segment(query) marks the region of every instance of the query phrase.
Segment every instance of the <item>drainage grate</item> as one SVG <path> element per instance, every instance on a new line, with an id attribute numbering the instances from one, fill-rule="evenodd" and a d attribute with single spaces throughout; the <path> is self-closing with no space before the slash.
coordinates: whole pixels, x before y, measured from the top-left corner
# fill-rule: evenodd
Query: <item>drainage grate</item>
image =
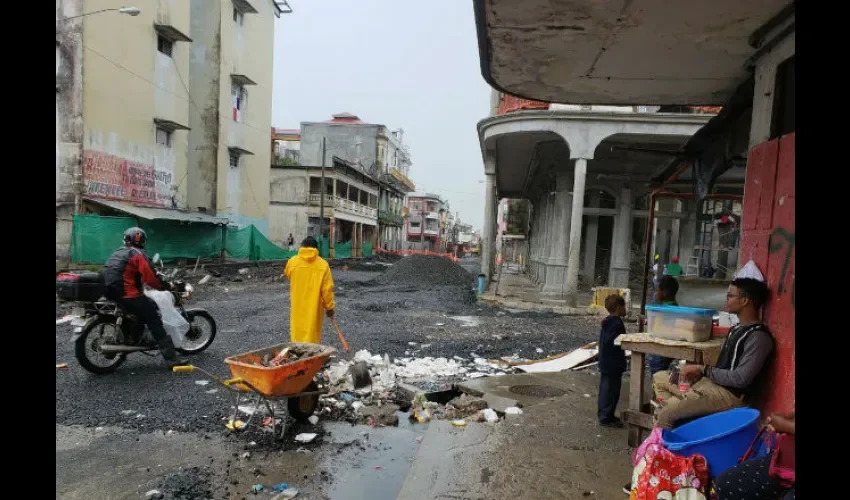
<path id="1" fill-rule="evenodd" d="M 554 387 L 539 385 L 517 385 L 509 387 L 509 391 L 512 393 L 525 396 L 540 398 L 557 397 L 565 395 L 566 391 Z"/>

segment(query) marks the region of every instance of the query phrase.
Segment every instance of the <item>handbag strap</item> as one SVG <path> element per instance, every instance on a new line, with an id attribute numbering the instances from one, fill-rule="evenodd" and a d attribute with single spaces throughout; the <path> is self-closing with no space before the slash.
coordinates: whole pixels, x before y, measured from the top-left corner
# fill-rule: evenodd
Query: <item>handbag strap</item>
<path id="1" fill-rule="evenodd" d="M 743 456 L 739 460 L 739 464 L 749 459 L 754 453 L 754 448 L 757 442 L 762 438 L 764 434 L 767 430 L 767 425 L 761 427 L 760 431 L 757 434 L 751 443 Z"/>

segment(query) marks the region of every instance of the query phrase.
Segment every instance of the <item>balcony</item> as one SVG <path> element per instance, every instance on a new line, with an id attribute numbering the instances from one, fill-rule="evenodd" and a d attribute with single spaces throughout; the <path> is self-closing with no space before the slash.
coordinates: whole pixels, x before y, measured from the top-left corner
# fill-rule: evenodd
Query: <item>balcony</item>
<path id="1" fill-rule="evenodd" d="M 404 223 L 404 217 L 398 214 L 393 213 L 385 210 L 378 210 L 378 220 L 380 224 L 392 226 L 401 227 Z"/>
<path id="2" fill-rule="evenodd" d="M 332 208 L 346 212 L 374 219 L 378 217 L 378 209 L 362 205 L 362 204 L 331 195 L 326 194 L 324 203 L 325 207 Z M 321 199 L 321 193 L 310 193 L 309 198 L 310 205 L 319 206 Z"/>

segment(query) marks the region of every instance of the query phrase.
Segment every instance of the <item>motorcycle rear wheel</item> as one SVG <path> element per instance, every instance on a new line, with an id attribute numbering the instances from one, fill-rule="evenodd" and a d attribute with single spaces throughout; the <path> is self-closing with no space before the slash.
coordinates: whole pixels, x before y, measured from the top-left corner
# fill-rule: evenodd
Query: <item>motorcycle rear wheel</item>
<path id="1" fill-rule="evenodd" d="M 118 329 L 114 318 L 100 318 L 86 325 L 79 338 L 75 342 L 75 356 L 80 365 L 89 372 L 100 375 L 112 373 L 126 360 L 126 354 L 120 353 L 108 356 L 100 353 L 99 347 L 102 342 L 107 328 Z M 108 361 L 105 365 L 95 363 L 93 357 L 99 357 L 101 361 Z M 91 354 L 89 351 L 89 346 L 91 349 Z M 90 354 L 94 355 L 90 359 Z"/>

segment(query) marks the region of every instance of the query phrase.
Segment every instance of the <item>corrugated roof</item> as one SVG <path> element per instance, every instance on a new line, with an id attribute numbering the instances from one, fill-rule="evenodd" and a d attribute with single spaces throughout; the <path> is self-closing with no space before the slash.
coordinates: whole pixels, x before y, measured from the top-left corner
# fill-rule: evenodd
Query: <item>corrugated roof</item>
<path id="1" fill-rule="evenodd" d="M 191 222 L 226 225 L 230 219 L 210 215 L 205 213 L 170 209 L 138 206 L 127 202 L 86 197 L 85 200 L 147 220 L 172 220 L 184 222 Z"/>

